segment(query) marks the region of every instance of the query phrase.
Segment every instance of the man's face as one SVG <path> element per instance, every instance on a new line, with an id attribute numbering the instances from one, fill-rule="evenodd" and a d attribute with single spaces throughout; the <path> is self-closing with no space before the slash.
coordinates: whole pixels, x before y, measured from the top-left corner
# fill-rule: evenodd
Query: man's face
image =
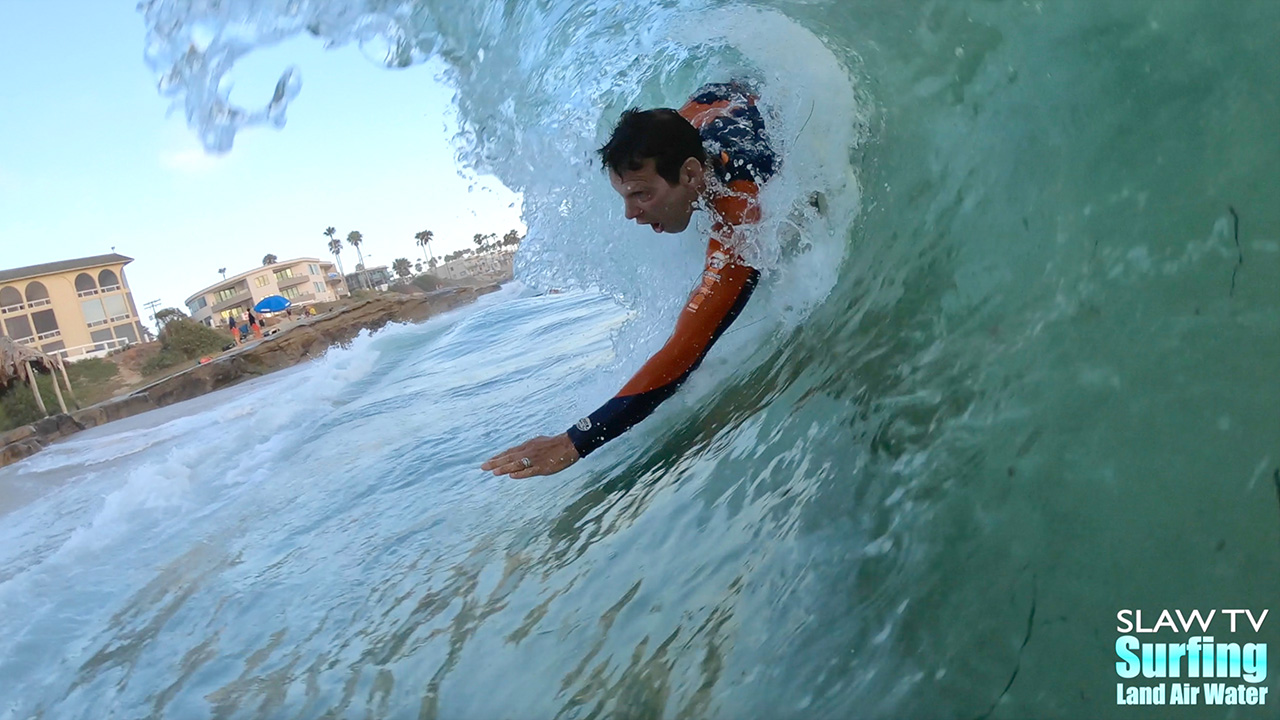
<path id="1" fill-rule="evenodd" d="M 643 225 L 650 225 L 655 232 L 678 233 L 684 231 L 689 224 L 700 190 L 703 166 L 691 157 L 681 169 L 677 184 L 670 184 L 656 172 L 654 159 L 646 159 L 639 170 L 624 170 L 621 175 L 610 171 L 611 185 L 623 199 L 625 217 Z"/>

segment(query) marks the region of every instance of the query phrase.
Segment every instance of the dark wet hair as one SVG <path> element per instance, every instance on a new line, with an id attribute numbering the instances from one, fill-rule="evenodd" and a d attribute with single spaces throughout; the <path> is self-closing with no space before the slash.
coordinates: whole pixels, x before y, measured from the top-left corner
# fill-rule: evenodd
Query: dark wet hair
<path id="1" fill-rule="evenodd" d="M 706 156 L 699 131 L 676 111 L 668 108 L 643 110 L 632 108 L 622 114 L 609 140 L 598 152 L 604 166 L 619 175 L 625 170 L 639 170 L 647 159 L 654 159 L 656 172 L 670 184 L 678 184 L 680 167 L 691 157 L 706 165 Z"/>

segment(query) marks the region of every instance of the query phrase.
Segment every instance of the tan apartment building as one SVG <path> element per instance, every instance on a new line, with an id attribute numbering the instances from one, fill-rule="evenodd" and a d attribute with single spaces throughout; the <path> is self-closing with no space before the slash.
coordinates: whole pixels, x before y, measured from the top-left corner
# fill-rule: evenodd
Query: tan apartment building
<path id="1" fill-rule="evenodd" d="M 70 360 L 103 355 L 115 348 L 138 342 L 145 337 L 123 268 L 133 259 L 116 253 L 49 263 L 0 271 L 0 320 L 5 334 L 17 342 L 51 354 L 57 353 Z"/>
<path id="2" fill-rule="evenodd" d="M 258 267 L 225 279 L 198 292 L 187 298 L 186 304 L 192 318 L 211 327 L 226 326 L 228 317 L 240 317 L 262 299 L 272 295 L 280 295 L 290 299 L 295 307 L 322 302 L 330 302 L 349 295 L 343 280 L 334 263 L 313 258 L 299 258 Z"/>

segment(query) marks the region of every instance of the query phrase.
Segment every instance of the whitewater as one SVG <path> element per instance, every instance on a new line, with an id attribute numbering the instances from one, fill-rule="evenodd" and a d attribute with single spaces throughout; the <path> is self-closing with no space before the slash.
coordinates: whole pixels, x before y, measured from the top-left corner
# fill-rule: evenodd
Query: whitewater
<path id="1" fill-rule="evenodd" d="M 210 152 L 232 152 L 237 131 L 285 122 L 306 68 L 288 69 L 260 108 L 231 105 L 224 82 L 240 57 L 291 38 L 359 47 L 388 68 L 436 62 L 456 94 L 459 162 L 522 193 L 528 236 L 517 257 L 517 282 L 465 309 L 361 338 L 310 363 L 174 406 L 83 432 L 0 473 L 0 718 L 1165 718 L 1166 709 L 1116 705 L 1116 613 L 1124 609 L 1267 608 L 1280 594 L 1280 417 L 1276 377 L 1280 352 L 1280 108 L 1279 3 L 1166 1 L 694 0 L 618 3 L 495 0 L 145 0 L 146 60 Z M 763 272 L 758 294 L 683 389 L 642 424 L 559 475 L 522 481 L 492 478 L 477 468 L 492 453 L 540 433 L 559 433 L 612 395 L 663 340 L 701 269 L 705 227 L 673 237 L 630 226 L 592 154 L 626 107 L 677 106 L 702 83 L 737 77 L 754 82 L 784 165 L 762 194 L 765 218 L 742 250 Z M 1186 717 L 1270 717 L 1268 707 L 1183 708 Z M 1275 643 L 1277 621 L 1219 641 Z"/>

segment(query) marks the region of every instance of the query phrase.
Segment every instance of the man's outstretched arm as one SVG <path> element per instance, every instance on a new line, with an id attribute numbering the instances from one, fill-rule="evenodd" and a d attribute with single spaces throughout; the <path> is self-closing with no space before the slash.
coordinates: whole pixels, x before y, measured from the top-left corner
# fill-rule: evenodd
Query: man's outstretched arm
<path id="1" fill-rule="evenodd" d="M 541 436 L 498 454 L 482 465 L 482 469 L 517 479 L 559 472 L 649 416 L 659 404 L 671 396 L 703 359 L 713 344 L 741 312 L 756 285 L 759 273 L 749 266 L 729 262 L 726 253 L 717 249 L 710 254 L 702 279 L 679 316 L 675 329 L 663 348 L 650 358 L 616 396 L 564 433 L 556 436 Z"/>

